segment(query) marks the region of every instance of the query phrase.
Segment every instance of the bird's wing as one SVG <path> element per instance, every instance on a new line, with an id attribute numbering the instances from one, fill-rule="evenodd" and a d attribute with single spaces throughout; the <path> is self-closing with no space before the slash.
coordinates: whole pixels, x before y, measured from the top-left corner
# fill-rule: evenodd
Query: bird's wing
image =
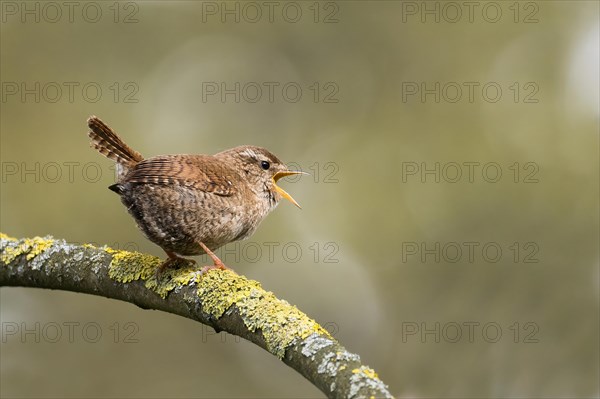
<path id="1" fill-rule="evenodd" d="M 225 176 L 231 176 L 233 171 L 221 162 L 212 156 L 202 155 L 165 155 L 146 159 L 135 165 L 121 183 L 141 183 L 161 185 L 176 185 L 200 190 L 222 196 L 232 196 L 236 190 L 232 182 Z"/>

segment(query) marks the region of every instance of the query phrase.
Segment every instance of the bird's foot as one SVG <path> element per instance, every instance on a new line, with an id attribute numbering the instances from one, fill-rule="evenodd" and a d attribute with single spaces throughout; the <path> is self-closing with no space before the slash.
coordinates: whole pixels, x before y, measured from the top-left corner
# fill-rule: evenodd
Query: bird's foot
<path id="1" fill-rule="evenodd" d="M 168 269 L 176 269 L 183 266 L 193 265 L 197 264 L 195 260 L 181 257 L 172 252 L 164 250 L 168 254 L 168 258 L 157 268 L 155 272 L 155 276 L 158 280 L 160 276 L 162 276 L 164 272 Z"/>
<path id="2" fill-rule="evenodd" d="M 200 271 L 202 275 L 203 275 L 209 271 L 215 269 L 224 270 L 228 270 L 233 271 L 232 269 L 228 267 L 202 242 L 199 242 L 199 244 L 206 253 L 213 261 L 213 265 L 209 265 L 202 267 L 201 271 Z"/>

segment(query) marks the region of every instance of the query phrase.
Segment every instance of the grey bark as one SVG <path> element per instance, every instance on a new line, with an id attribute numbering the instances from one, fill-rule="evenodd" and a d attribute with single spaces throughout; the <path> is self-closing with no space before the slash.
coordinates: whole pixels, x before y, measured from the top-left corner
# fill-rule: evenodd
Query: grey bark
<path id="1" fill-rule="evenodd" d="M 141 278 L 128 282 L 119 282 L 108 274 L 116 253 L 105 247 L 99 248 L 91 246 L 67 244 L 64 240 L 55 240 L 50 237 L 18 240 L 0 234 L 0 286 L 15 286 L 57 289 L 102 296 L 132 303 L 144 309 L 154 309 L 176 314 L 213 327 L 217 332 L 222 331 L 237 335 L 280 357 L 283 362 L 301 374 L 330 398 L 392 398 L 387 386 L 378 378 L 374 371 L 361 363 L 359 356 L 349 352 L 323 330 L 319 329 L 303 338 L 295 339 L 284 347 L 275 348 L 269 341 L 269 335 L 264 333 L 263 329 L 249 326 L 242 307 L 235 302 L 222 314 L 217 316 L 207 309 L 206 298 L 198 294 L 200 281 L 192 281 L 186 284 L 171 284 L 165 299 L 154 290 L 148 288 L 148 281 Z M 265 301 L 280 302 L 288 306 L 283 300 L 265 298 Z M 245 278 L 240 277 L 240 284 L 245 284 Z M 221 271 L 212 271 L 208 273 L 226 273 Z"/>

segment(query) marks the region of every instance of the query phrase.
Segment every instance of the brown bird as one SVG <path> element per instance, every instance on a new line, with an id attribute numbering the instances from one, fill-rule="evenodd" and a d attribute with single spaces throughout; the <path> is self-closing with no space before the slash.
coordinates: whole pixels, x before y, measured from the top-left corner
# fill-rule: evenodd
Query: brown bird
<path id="1" fill-rule="evenodd" d="M 115 132 L 94 115 L 88 121 L 91 146 L 108 158 L 116 162 L 117 183 L 108 188 L 116 192 L 147 238 L 162 248 L 168 256 L 157 272 L 178 261 L 195 262 L 178 256 L 200 255 L 206 253 L 212 258 L 214 265 L 203 267 L 203 272 L 213 268 L 228 269 L 212 251 L 230 242 L 247 238 L 254 233 L 260 223 L 277 205 L 283 197 L 299 207 L 298 203 L 285 191 L 275 183 L 282 177 L 304 173 L 290 170 L 274 155 L 264 148 L 246 145 L 226 150 L 213 155 L 162 155 L 146 159 L 142 155 L 125 144 Z"/>

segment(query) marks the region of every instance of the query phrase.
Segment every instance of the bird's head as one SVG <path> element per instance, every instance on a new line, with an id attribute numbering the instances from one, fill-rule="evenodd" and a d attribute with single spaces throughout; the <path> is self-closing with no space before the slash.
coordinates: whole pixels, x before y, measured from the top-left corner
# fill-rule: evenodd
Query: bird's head
<path id="1" fill-rule="evenodd" d="M 215 157 L 224 158 L 233 163 L 240 172 L 241 176 L 246 179 L 252 191 L 269 203 L 270 207 L 274 207 L 283 198 L 287 199 L 295 205 L 300 208 L 300 205 L 287 192 L 277 185 L 277 181 L 284 177 L 299 174 L 307 174 L 303 172 L 290 170 L 273 154 L 264 148 L 253 146 L 240 146 L 222 152 L 215 155 Z"/>

